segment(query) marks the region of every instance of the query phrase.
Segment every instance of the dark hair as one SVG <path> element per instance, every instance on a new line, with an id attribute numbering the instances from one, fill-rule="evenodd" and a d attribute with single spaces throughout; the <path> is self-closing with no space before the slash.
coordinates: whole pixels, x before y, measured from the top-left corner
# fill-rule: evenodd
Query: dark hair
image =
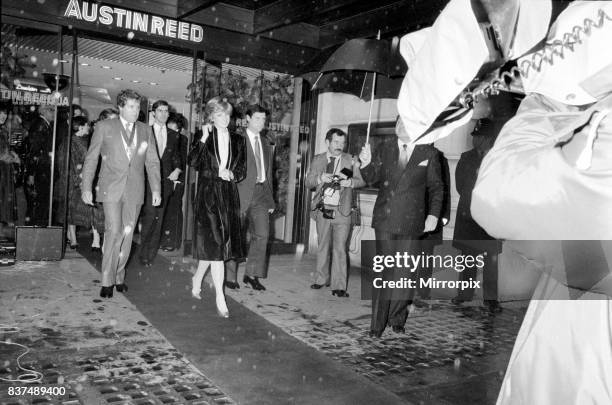
<path id="1" fill-rule="evenodd" d="M 86 117 L 82 116 L 77 116 L 72 118 L 72 132 L 75 133 L 79 130 L 79 128 L 88 124 L 88 121 Z"/>
<path id="2" fill-rule="evenodd" d="M 185 118 L 181 115 L 183 114 L 175 113 L 171 113 L 168 119 L 167 124 L 174 123 L 176 123 L 180 132 L 185 126 Z"/>
<path id="3" fill-rule="evenodd" d="M 130 89 L 124 89 L 118 94 L 117 99 L 117 106 L 120 107 L 124 107 L 127 102 L 128 99 L 132 99 L 138 101 L 138 102 L 141 100 L 142 96 L 135 91 Z"/>
<path id="4" fill-rule="evenodd" d="M 332 139 L 334 134 L 340 137 L 346 137 L 346 133 L 342 130 L 338 128 L 331 128 L 326 134 L 325 139 L 330 142 L 331 142 Z"/>
<path id="5" fill-rule="evenodd" d="M 76 104 L 72 104 L 72 110 L 74 114 L 74 111 L 78 109 L 79 110 L 80 110 L 82 114 L 83 110 L 83 109 L 80 105 Z"/>
<path id="6" fill-rule="evenodd" d="M 164 100 L 157 100 L 152 106 L 152 111 L 154 111 L 160 106 L 165 106 L 169 107 L 169 103 Z"/>
<path id="7" fill-rule="evenodd" d="M 10 110 L 10 109 L 7 105 L 3 104 L 0 104 L 0 111 L 3 111 L 7 113 L 7 116 L 8 114 Z"/>
<path id="8" fill-rule="evenodd" d="M 250 105 L 246 111 L 245 116 L 248 116 L 252 118 L 254 113 L 264 113 L 267 117 L 268 113 L 268 112 L 263 106 L 259 105 Z"/>
<path id="9" fill-rule="evenodd" d="M 98 121 L 100 121 L 108 119 L 113 114 L 118 116 L 119 115 L 119 111 L 116 108 L 112 107 L 113 108 L 109 108 L 105 109 L 99 114 Z"/>

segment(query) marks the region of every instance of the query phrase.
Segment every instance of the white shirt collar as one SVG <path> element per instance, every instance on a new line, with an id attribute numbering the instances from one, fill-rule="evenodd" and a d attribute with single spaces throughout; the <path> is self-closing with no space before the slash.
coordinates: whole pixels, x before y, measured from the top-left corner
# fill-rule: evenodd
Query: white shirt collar
<path id="1" fill-rule="evenodd" d="M 252 140 L 257 136 L 261 137 L 260 134 L 256 134 L 250 130 L 251 129 L 246 128 L 246 132 L 250 139 L 252 139 Z"/>
<path id="2" fill-rule="evenodd" d="M 126 124 L 136 124 L 134 123 L 130 123 L 122 117 L 120 115 L 119 119 L 120 118 L 121 123 L 124 128 L 126 128 Z"/>

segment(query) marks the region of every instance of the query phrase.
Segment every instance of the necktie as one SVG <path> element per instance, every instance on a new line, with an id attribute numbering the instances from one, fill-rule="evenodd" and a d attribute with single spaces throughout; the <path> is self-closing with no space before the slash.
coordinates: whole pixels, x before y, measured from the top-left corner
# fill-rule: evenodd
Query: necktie
<path id="1" fill-rule="evenodd" d="M 254 150 L 255 159 L 257 170 L 257 181 L 258 183 L 263 182 L 263 171 L 261 159 L 261 147 L 260 142 L 259 135 L 255 135 Z"/>
<path id="2" fill-rule="evenodd" d="M 399 160 L 398 165 L 399 163 L 400 168 L 404 169 L 405 168 L 407 164 L 409 159 L 408 152 L 408 146 L 407 144 L 403 144 L 403 146 L 400 152 Z"/>
<path id="3" fill-rule="evenodd" d="M 134 138 L 135 132 L 135 127 L 134 123 L 132 123 L 126 122 L 125 127 L 126 132 L 124 135 L 125 140 L 127 147 L 127 152 L 128 158 L 130 161 L 133 154 L 133 148 L 132 146 Z"/>
<path id="4" fill-rule="evenodd" d="M 336 157 L 330 157 L 330 159 L 327 165 L 326 169 L 326 173 L 328 173 L 333 174 L 335 169 Z"/>

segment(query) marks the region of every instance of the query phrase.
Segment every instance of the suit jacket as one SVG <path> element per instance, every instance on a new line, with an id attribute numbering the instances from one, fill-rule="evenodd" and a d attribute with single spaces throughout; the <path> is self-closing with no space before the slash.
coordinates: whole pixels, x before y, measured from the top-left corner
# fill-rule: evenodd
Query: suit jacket
<path id="1" fill-rule="evenodd" d="M 381 182 L 373 213 L 372 227 L 378 230 L 393 233 L 420 236 L 424 228 L 425 220 L 428 215 L 433 215 L 440 219 L 444 197 L 444 185 L 438 151 L 431 145 L 416 145 L 404 170 L 398 169 L 399 149 L 396 137 L 393 141 L 382 144 L 370 164 L 361 170 L 364 179 L 369 183 Z"/>
<path id="2" fill-rule="evenodd" d="M 120 118 L 103 121 L 97 123 L 85 160 L 82 172 L 83 176 L 82 191 L 91 191 L 99 156 L 102 156 L 101 165 L 96 195 L 96 202 L 114 202 L 125 201 L 135 204 L 142 204 L 144 200 L 145 166 L 151 190 L 155 192 L 161 192 L 160 175 L 160 165 L 155 144 L 155 139 L 150 127 L 143 123 L 136 121 L 136 151 L 129 161 L 122 140 Z"/>
<path id="3" fill-rule="evenodd" d="M 164 198 L 171 194 L 174 188 L 174 183 L 168 179 L 168 176 L 177 168 L 184 171 L 184 162 L 181 151 L 181 136 L 178 132 L 166 127 L 167 136 L 166 145 L 163 154 L 159 155 L 159 151 L 157 148 L 160 163 L 161 185 Z M 149 185 L 146 190 L 148 199 L 151 192 L 151 186 Z M 153 133 L 153 138 L 156 140 L 153 127 L 150 128 Z"/>
<path id="4" fill-rule="evenodd" d="M 246 162 L 247 168 L 245 178 L 237 184 L 240 200 L 240 206 L 243 213 L 247 210 L 251 202 L 257 178 L 257 168 L 255 160 L 255 155 L 249 138 L 245 130 L 243 135 L 246 145 Z M 266 180 L 264 185 L 267 195 L 266 208 L 271 209 L 275 209 L 275 204 L 272 191 L 273 179 L 272 174 L 273 154 L 273 150 L 268 139 L 260 134 L 260 141 L 263 153 L 264 167 L 266 175 Z"/>
<path id="5" fill-rule="evenodd" d="M 349 169 L 353 172 L 352 183 L 352 187 L 342 187 L 340 191 L 339 210 L 342 215 L 349 221 L 352 207 L 352 193 L 353 188 L 359 188 L 365 186 L 365 182 L 362 177 L 359 167 L 353 163 L 353 159 L 351 155 L 347 153 L 341 153 L 338 172 L 345 168 Z M 328 163 L 327 156 L 327 151 L 315 156 L 312 161 L 305 181 L 306 187 L 311 189 L 316 188 L 316 193 L 312 205 L 313 209 L 318 204 L 322 197 L 322 190 L 324 183 L 319 183 L 319 176 L 326 172 Z M 313 212 L 315 216 L 319 214 L 319 210 Z"/>
<path id="6" fill-rule="evenodd" d="M 442 178 L 444 186 L 444 194 L 442 208 L 436 229 L 433 231 L 428 233 L 425 239 L 436 241 L 438 245 L 443 239 L 443 227 L 450 221 L 451 211 L 451 194 L 450 187 L 451 181 L 448 161 L 442 152 L 438 150 L 441 167 Z"/>

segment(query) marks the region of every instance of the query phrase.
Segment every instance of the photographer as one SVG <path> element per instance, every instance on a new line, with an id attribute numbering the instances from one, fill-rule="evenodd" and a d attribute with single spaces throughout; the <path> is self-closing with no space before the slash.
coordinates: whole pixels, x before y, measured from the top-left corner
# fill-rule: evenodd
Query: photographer
<path id="1" fill-rule="evenodd" d="M 350 154 L 343 152 L 346 142 L 346 133 L 339 129 L 333 128 L 327 132 L 325 141 L 327 148 L 326 152 L 316 155 L 313 159 L 306 180 L 306 187 L 317 189 L 313 201 L 313 218 L 316 222 L 318 241 L 318 247 L 315 282 L 311 285 L 311 289 L 319 289 L 330 284 L 329 275 L 329 267 L 330 245 L 332 249 L 331 274 L 331 282 L 332 294 L 341 297 L 349 297 L 346 292 L 347 284 L 347 273 L 346 244 L 350 231 L 350 226 L 352 195 L 352 189 L 361 187 L 365 185 L 360 173 L 359 168 Z"/>

